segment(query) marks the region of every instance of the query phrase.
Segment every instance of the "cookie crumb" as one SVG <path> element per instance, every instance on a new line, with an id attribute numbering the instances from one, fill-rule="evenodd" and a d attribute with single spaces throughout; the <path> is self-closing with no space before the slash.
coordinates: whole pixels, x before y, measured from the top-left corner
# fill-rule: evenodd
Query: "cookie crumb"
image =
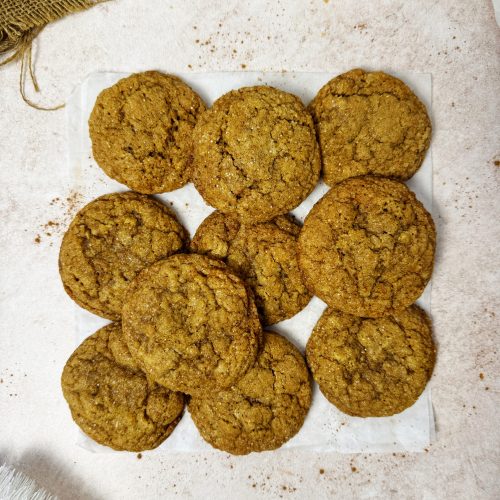
<path id="1" fill-rule="evenodd" d="M 354 474 L 355 473 L 357 472 L 357 468 L 355 466 L 351 466 L 351 470 Z"/>
<path id="2" fill-rule="evenodd" d="M 241 64 L 241 68 L 244 69 L 248 66 L 245 64 Z"/>
<path id="3" fill-rule="evenodd" d="M 319 474 L 322 475 L 324 474 L 325 470 L 322 468 L 319 469 Z"/>
<path id="4" fill-rule="evenodd" d="M 140 459 L 138 460 L 142 459 L 142 453 L 138 453 L 137 455 L 137 459 Z"/>
<path id="5" fill-rule="evenodd" d="M 479 378 L 482 380 L 484 380 L 484 375 L 481 371 L 479 374 Z"/>
<path id="6" fill-rule="evenodd" d="M 41 238 L 40 235 L 38 235 L 34 238 L 34 242 L 37 244 L 39 244 L 41 242 Z"/>
<path id="7" fill-rule="evenodd" d="M 494 165 L 498 167 L 499 165 L 500 167 L 500 160 L 495 160 L 494 163 Z"/>

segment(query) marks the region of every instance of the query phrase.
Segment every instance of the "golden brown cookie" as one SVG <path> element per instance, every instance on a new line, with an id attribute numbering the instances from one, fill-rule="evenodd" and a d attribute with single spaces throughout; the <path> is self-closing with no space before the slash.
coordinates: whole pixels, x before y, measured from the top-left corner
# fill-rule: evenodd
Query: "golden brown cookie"
<path id="1" fill-rule="evenodd" d="M 360 317 L 380 317 L 406 308 L 420 296 L 432 274 L 435 245 L 435 230 L 432 218 L 415 196 L 404 184 L 394 180 L 368 176 L 346 180 L 332 187 L 326 195 L 318 201 L 306 218 L 298 242 L 298 258 L 306 286 L 331 307 Z"/>
<path id="2" fill-rule="evenodd" d="M 89 120 L 89 128 L 94 158 L 107 175 L 136 191 L 149 194 L 175 190 L 190 181 L 193 155 L 192 148 L 192 133 L 198 117 L 205 109 L 202 100 L 193 90 L 177 77 L 154 71 L 134 74 L 119 81 L 99 94 Z"/>
<path id="3" fill-rule="evenodd" d="M 206 218 L 199 227 L 191 243 L 191 250 L 196 253 L 209 255 L 222 260 L 250 285 L 254 293 L 256 304 L 264 324 L 269 325 L 294 316 L 308 304 L 312 296 L 303 283 L 296 256 L 296 241 L 301 228 L 289 217 L 281 215 L 269 222 L 252 225 L 241 224 L 235 217 L 227 216 L 217 210 Z"/>
<path id="4" fill-rule="evenodd" d="M 203 438 L 215 448 L 237 455 L 276 449 L 294 436 L 301 428 L 311 403 L 311 386 L 308 370 L 301 354 L 296 347 L 283 337 L 275 333 L 265 332 L 263 347 L 253 368 L 234 386 L 227 390 L 202 398 L 193 397 L 188 406 L 193 420 Z"/>
<path id="5" fill-rule="evenodd" d="M 97 442 L 117 450 L 140 451 L 155 448 L 171 434 L 181 417 L 184 405 L 184 396 L 180 393 L 171 391 L 149 380 L 133 360 L 123 339 L 120 324 L 112 323 L 89 337 L 76 349 L 67 362 L 62 373 L 61 383 L 64 396 L 69 406 L 74 420 L 84 432 Z"/>
<path id="6" fill-rule="evenodd" d="M 324 181 L 331 186 L 347 178 L 367 174 L 371 174 L 392 177 L 402 180 L 409 179 L 418 169 L 422 163 L 431 140 L 431 123 L 425 107 L 408 86 L 398 79 L 382 72 L 366 72 L 360 69 L 354 69 L 331 80 L 321 88 L 309 107 L 315 121 L 322 157 Z"/>
<path id="7" fill-rule="evenodd" d="M 436 350 L 433 342 L 430 321 L 425 312 L 415 305 L 407 309 L 382 318 L 373 319 L 361 318 L 330 309 L 325 310 L 315 327 L 306 347 L 306 357 L 314 378 L 327 399 L 345 413 L 356 416 L 365 417 L 389 416 L 402 411 L 414 404 L 424 389 L 433 371 Z"/>
<path id="8" fill-rule="evenodd" d="M 237 381 L 254 364 L 262 332 L 255 305 L 245 284 L 223 263 L 205 256 L 178 254 L 144 269 L 132 283 L 123 306 L 123 329 L 126 341 L 134 357 L 139 360 L 146 373 L 159 383 L 173 390 L 178 390 L 188 394 L 206 394 L 229 387 Z"/>
<path id="9" fill-rule="evenodd" d="M 104 195 L 91 202 L 78 212 L 64 236 L 60 250 L 59 263 L 60 274 L 66 291 L 79 305 L 92 312 L 106 318 L 117 320 L 121 317 L 121 310 L 125 292 L 130 282 L 142 268 L 183 249 L 188 239 L 186 232 L 169 209 L 161 203 L 148 196 L 131 192 Z"/>
<path id="10" fill-rule="evenodd" d="M 301 203 L 313 189 L 318 181 L 320 170 L 319 148 L 317 144 L 312 118 L 296 96 L 271 87 L 257 86 L 232 91 L 219 98 L 210 109 L 201 116 L 196 126 L 194 135 L 195 159 L 193 182 L 205 201 L 224 213 L 234 215 L 244 223 L 264 222 L 286 213 Z"/>

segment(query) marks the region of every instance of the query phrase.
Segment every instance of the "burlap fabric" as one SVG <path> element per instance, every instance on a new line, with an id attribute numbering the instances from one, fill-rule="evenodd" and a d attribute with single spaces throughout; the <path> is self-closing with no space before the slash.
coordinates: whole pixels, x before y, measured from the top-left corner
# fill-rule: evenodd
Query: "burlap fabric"
<path id="1" fill-rule="evenodd" d="M 33 39 L 40 33 L 44 26 L 69 14 L 87 9 L 106 0 L 0 0 L 0 66 L 15 60 L 21 60 L 20 90 L 23 98 L 27 103 L 38 109 L 58 109 L 63 106 L 51 108 L 44 108 L 33 103 L 26 97 L 24 88 L 26 72 L 28 69 L 35 89 L 39 90 L 32 66 L 31 48 Z"/>

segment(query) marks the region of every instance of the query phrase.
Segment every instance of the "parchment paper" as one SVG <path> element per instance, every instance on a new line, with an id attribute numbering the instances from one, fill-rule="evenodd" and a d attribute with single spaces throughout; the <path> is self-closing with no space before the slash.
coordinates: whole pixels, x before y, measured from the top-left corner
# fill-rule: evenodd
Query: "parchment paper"
<path id="1" fill-rule="evenodd" d="M 320 451 L 333 451 L 349 453 L 421 451 L 430 444 L 435 432 L 430 390 L 428 387 L 414 405 L 398 415 L 381 418 L 356 418 L 342 413 L 326 400 L 314 383 L 312 406 L 301 431 L 282 448 L 298 448 Z M 106 193 L 127 190 L 125 186 L 107 177 L 93 160 L 87 122 L 98 93 L 129 73 L 100 72 L 92 74 L 75 90 L 67 104 L 69 168 L 73 178 L 73 188 L 83 196 L 86 202 Z M 270 73 L 248 72 L 176 73 L 202 96 L 208 106 L 217 98 L 231 89 L 252 85 L 270 85 L 297 94 L 307 105 L 322 85 L 340 72 L 333 71 L 326 73 L 306 73 L 292 72 Z M 159 196 L 163 201 L 173 202 L 173 208 L 180 220 L 193 236 L 199 224 L 214 209 L 206 205 L 191 183 L 182 188 Z M 274 325 L 270 328 L 284 335 L 296 344 L 303 352 L 308 338 L 316 322 L 326 306 L 320 299 L 314 297 L 307 307 L 293 318 Z M 155 452 L 207 450 L 211 448 L 199 435 L 187 411 L 171 436 Z M 407 184 L 432 214 L 432 155 L 430 150 L 421 168 Z M 431 115 L 431 74 L 387 71 L 403 79 L 426 105 Z M 75 337 L 76 345 L 108 322 L 75 305 L 77 331 Z M 301 222 L 318 199 L 329 189 L 321 182 L 304 202 L 292 212 Z M 77 441 L 79 445 L 93 452 L 114 452 L 108 448 L 99 445 L 79 431 Z M 430 314 L 430 283 L 417 303 Z"/>

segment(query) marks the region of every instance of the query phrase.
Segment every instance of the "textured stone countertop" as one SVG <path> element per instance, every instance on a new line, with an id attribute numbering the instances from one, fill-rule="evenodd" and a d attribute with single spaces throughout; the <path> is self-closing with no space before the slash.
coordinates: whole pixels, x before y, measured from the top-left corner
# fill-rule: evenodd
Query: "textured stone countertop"
<path id="1" fill-rule="evenodd" d="M 237 458 L 218 452 L 151 455 L 145 452 L 139 461 L 136 454 L 92 454 L 75 445 L 75 430 L 58 384 L 62 367 L 74 347 L 74 310 L 57 277 L 57 258 L 61 235 L 75 210 L 88 201 L 70 190 L 64 111 L 40 112 L 25 105 L 18 94 L 19 66 L 12 64 L 0 69 L 0 211 L 1 223 L 0 254 L 0 461 L 14 465 L 63 498 L 121 499 L 170 497 L 207 498 L 498 498 L 500 470 L 498 347 L 500 326 L 499 191 L 500 169 L 500 34 L 490 0 L 355 1 L 339 0 L 173 1 L 115 0 L 47 27 L 35 44 L 36 71 L 43 94 L 31 97 L 46 104 L 60 103 L 87 74 L 100 70 L 136 71 L 157 68 L 172 72 L 225 70 L 302 71 L 347 70 L 357 66 L 373 69 L 399 69 L 433 73 L 433 118 L 434 206 L 439 240 L 432 294 L 432 314 L 439 354 L 431 384 L 438 439 L 424 453 L 349 455 L 288 450 Z"/>

